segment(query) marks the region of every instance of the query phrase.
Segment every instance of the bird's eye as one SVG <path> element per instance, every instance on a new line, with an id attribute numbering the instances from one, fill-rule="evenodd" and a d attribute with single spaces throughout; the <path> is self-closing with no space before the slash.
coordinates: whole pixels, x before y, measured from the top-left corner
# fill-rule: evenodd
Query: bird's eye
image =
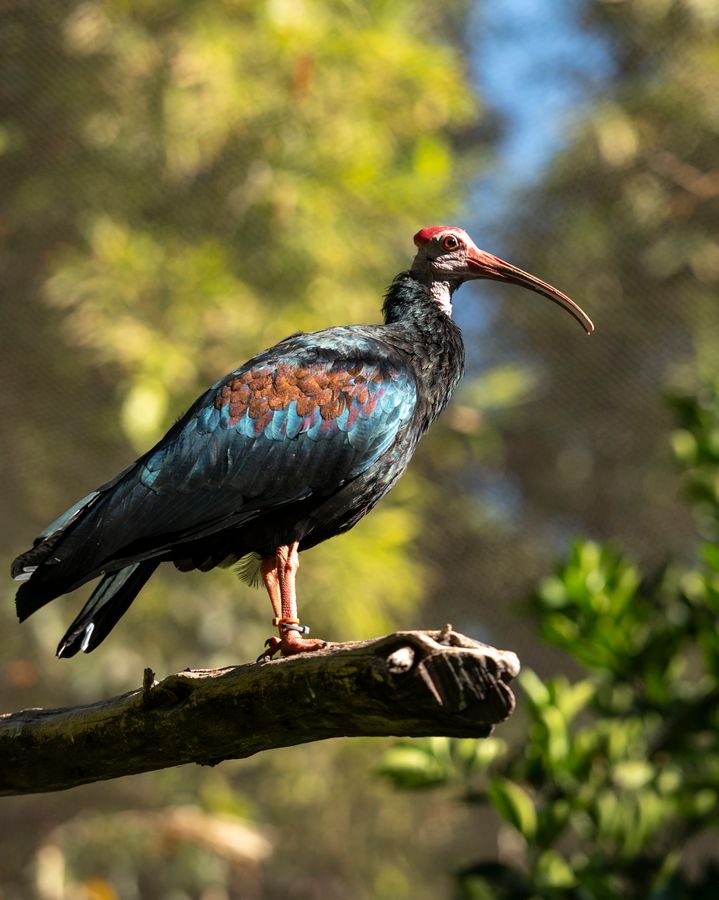
<path id="1" fill-rule="evenodd" d="M 456 249 L 459 245 L 459 241 L 457 237 L 451 234 L 445 236 L 442 240 L 442 247 L 447 250 L 452 250 Z"/>

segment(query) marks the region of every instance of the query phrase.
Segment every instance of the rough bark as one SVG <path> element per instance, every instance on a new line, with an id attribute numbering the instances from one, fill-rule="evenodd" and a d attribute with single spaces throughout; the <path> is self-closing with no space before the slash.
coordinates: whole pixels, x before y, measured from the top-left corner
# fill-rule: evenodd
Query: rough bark
<path id="1" fill-rule="evenodd" d="M 514 709 L 514 698 L 508 684 L 520 669 L 517 655 L 481 644 L 454 632 L 448 626 L 440 632 L 399 632 L 373 641 L 331 645 L 321 651 L 283 659 L 212 670 L 187 670 L 156 682 L 148 669 L 141 689 L 89 705 L 65 709 L 32 709 L 0 716 L 0 796 L 60 790 L 86 783 L 193 762 L 211 766 L 224 760 L 246 757 L 263 750 L 341 736 L 426 736 L 485 737 Z"/>

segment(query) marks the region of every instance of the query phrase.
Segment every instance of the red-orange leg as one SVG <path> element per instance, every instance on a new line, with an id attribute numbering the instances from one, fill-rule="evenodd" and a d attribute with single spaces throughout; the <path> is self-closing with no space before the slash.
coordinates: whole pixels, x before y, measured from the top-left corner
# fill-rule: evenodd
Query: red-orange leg
<path id="1" fill-rule="evenodd" d="M 266 643 L 267 649 L 259 659 L 270 658 L 280 650 L 284 656 L 317 650 L 325 646 L 326 642 L 315 639 L 306 639 L 300 636 L 310 630 L 300 625 L 297 608 L 295 580 L 299 564 L 298 541 L 291 544 L 278 546 L 274 557 L 267 557 L 263 560 L 261 569 L 263 581 L 268 592 L 274 613 L 273 623 L 278 629 L 280 638 L 272 637 Z"/>

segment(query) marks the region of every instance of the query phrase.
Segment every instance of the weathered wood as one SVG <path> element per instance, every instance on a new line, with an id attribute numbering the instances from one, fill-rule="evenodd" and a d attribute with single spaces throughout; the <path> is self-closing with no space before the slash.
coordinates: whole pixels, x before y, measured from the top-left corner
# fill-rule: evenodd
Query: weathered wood
<path id="1" fill-rule="evenodd" d="M 515 653 L 497 650 L 447 629 L 431 632 L 399 632 L 373 641 L 330 645 L 324 650 L 295 657 L 220 669 L 185 671 L 155 682 L 147 669 L 141 689 L 93 704 L 66 709 L 32 709 L 0 716 L 0 796 L 67 789 L 80 784 L 193 762 L 210 766 L 227 759 L 246 757 L 263 750 L 341 736 L 428 736 L 485 737 L 514 710 L 514 698 L 508 684 L 520 669 Z"/>

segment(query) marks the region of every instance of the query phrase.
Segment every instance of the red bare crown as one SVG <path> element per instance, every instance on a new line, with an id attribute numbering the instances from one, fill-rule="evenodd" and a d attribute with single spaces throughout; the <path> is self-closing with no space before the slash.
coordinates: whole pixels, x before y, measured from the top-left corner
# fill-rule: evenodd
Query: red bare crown
<path id="1" fill-rule="evenodd" d="M 427 227 L 422 229 L 415 234 L 413 240 L 418 247 L 428 242 L 437 234 L 444 231 L 451 230 L 451 226 L 434 226 L 432 227 Z"/>

